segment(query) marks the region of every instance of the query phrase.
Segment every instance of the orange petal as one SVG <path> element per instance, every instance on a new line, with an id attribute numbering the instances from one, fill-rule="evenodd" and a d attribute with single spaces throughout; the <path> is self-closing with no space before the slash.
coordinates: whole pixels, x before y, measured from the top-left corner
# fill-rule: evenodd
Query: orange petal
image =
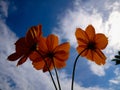
<path id="1" fill-rule="evenodd" d="M 63 43 L 59 45 L 55 48 L 54 52 L 61 51 L 69 52 L 70 48 L 70 43 L 68 42 L 64 42 L 66 43 Z"/>
<path id="2" fill-rule="evenodd" d="M 46 58 L 45 61 L 46 61 L 45 65 L 43 69 L 43 73 L 44 72 L 48 71 L 48 67 L 50 71 L 54 68 L 52 62 L 50 58 Z M 46 64 L 47 62 L 47 66 Z"/>
<path id="3" fill-rule="evenodd" d="M 54 51 L 55 55 L 53 56 L 58 59 L 63 61 L 68 59 L 69 55 L 70 45 L 67 41 L 66 43 L 64 43 L 56 47 L 56 49 Z"/>
<path id="4" fill-rule="evenodd" d="M 87 45 L 88 43 L 88 42 L 80 38 L 77 38 L 77 41 L 79 45 Z"/>
<path id="5" fill-rule="evenodd" d="M 36 52 L 32 52 L 34 53 L 30 54 L 29 59 L 30 57 L 30 60 L 35 62 L 42 61 L 43 60 L 41 56 Z"/>
<path id="6" fill-rule="evenodd" d="M 15 44 L 16 46 L 16 52 L 19 54 L 23 54 L 27 52 L 28 52 L 29 48 L 29 47 L 26 46 L 25 38 L 24 37 L 19 39 L 18 39 Z"/>
<path id="7" fill-rule="evenodd" d="M 44 55 L 48 52 L 48 48 L 46 44 L 46 38 L 42 37 L 39 38 L 40 42 L 38 44 L 38 51 L 42 54 L 40 55 Z"/>
<path id="8" fill-rule="evenodd" d="M 88 25 L 85 31 L 86 32 L 88 37 L 89 37 L 89 40 L 94 40 L 95 34 L 95 30 L 93 26 L 92 25 Z"/>
<path id="9" fill-rule="evenodd" d="M 88 37 L 84 30 L 80 29 L 82 28 L 77 28 L 75 34 L 77 40 L 79 45 L 84 44 L 82 43 L 87 43 L 88 41 Z"/>
<path id="10" fill-rule="evenodd" d="M 95 49 L 97 50 L 91 52 L 91 54 L 92 56 L 89 55 L 90 53 L 87 54 L 87 58 L 90 60 L 95 61 L 96 64 L 101 65 L 101 64 L 104 65 L 105 63 L 106 57 L 99 49 Z"/>
<path id="11" fill-rule="evenodd" d="M 103 34 L 99 34 L 101 33 L 97 34 L 96 35 L 95 37 L 96 47 L 100 49 L 104 49 L 107 45 L 108 44 L 108 40 L 106 36 Z"/>
<path id="12" fill-rule="evenodd" d="M 55 67 L 59 69 L 60 69 L 66 66 L 65 60 L 64 62 L 54 58 Z"/>
<path id="13" fill-rule="evenodd" d="M 42 35 L 42 30 L 41 32 L 42 26 L 40 25 L 36 26 L 32 26 L 28 31 L 26 34 L 26 41 L 30 46 L 37 42 L 38 41 L 40 36 Z"/>
<path id="14" fill-rule="evenodd" d="M 59 51 L 60 52 L 56 52 L 54 56 L 55 58 L 61 61 L 66 61 L 69 57 L 69 52 Z"/>
<path id="15" fill-rule="evenodd" d="M 18 61 L 17 66 L 22 64 L 27 60 L 28 56 L 24 56 Z"/>
<path id="16" fill-rule="evenodd" d="M 21 57 L 23 55 L 21 55 L 17 53 L 14 53 L 8 56 L 8 58 L 9 61 L 15 61 Z"/>
<path id="17" fill-rule="evenodd" d="M 96 50 L 96 54 L 93 55 L 96 55 L 94 56 L 94 60 L 96 62 L 96 64 L 100 65 L 103 64 L 104 65 L 105 64 L 106 56 L 103 54 L 102 51 L 98 49 Z M 96 57 L 95 57 L 96 56 Z"/>
<path id="18" fill-rule="evenodd" d="M 57 45 L 58 47 L 59 42 L 58 37 L 56 35 L 52 34 L 48 36 L 46 41 L 47 45 L 49 51 L 51 51 L 56 48 Z"/>
<path id="19" fill-rule="evenodd" d="M 50 68 L 49 66 L 50 71 L 54 69 L 52 62 L 51 61 Z M 48 70 L 47 69 L 47 71 L 48 71 Z"/>
<path id="20" fill-rule="evenodd" d="M 83 52 L 81 55 L 81 56 L 86 56 L 87 53 L 87 50 L 85 50 L 86 49 L 86 46 L 83 45 L 81 46 L 80 44 L 78 47 L 76 48 L 78 52 L 79 55 L 81 52 Z M 85 50 L 85 51 L 84 50 Z M 83 51 L 84 51 L 84 52 Z"/>
<path id="21" fill-rule="evenodd" d="M 93 62 L 93 57 L 94 51 L 90 49 L 88 49 L 85 57 L 89 60 L 92 60 Z"/>
<path id="22" fill-rule="evenodd" d="M 42 61 L 36 62 L 32 62 L 33 67 L 38 70 L 43 69 L 43 68 L 45 64 L 43 60 Z"/>

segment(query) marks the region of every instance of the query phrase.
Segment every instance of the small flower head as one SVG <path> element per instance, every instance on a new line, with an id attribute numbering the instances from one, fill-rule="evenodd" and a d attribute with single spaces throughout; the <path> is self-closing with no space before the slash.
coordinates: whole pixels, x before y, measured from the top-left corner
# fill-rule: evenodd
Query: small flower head
<path id="1" fill-rule="evenodd" d="M 77 28 L 75 33 L 78 44 L 77 50 L 79 54 L 80 53 L 84 50 L 86 50 L 80 55 L 86 57 L 88 59 L 93 61 L 97 64 L 99 65 L 104 64 L 105 64 L 106 56 L 102 53 L 101 49 L 102 50 L 106 47 L 108 43 L 108 39 L 107 38 L 104 34 L 100 33 L 97 33 L 96 35 L 94 27 L 92 25 L 88 25 L 85 31 L 80 28 Z"/>
<path id="2" fill-rule="evenodd" d="M 35 69 L 36 68 L 38 70 L 43 69 L 43 73 L 44 72 L 48 71 L 47 67 L 44 61 L 44 60 L 46 61 L 49 68 L 51 71 L 54 67 L 53 66 L 53 61 L 54 59 L 55 67 L 59 69 L 65 66 L 66 66 L 66 60 L 68 59 L 69 55 L 70 44 L 67 42 L 59 45 L 59 41 L 57 36 L 53 34 L 50 35 L 46 38 L 41 37 L 40 40 L 39 45 L 38 43 L 38 48 L 39 54 L 36 52 L 34 52 L 34 55 L 29 58 L 34 62 L 32 63 Z"/>
<path id="3" fill-rule="evenodd" d="M 8 55 L 8 60 L 11 61 L 16 61 L 18 58 L 19 60 L 17 64 L 18 65 L 20 65 L 24 63 L 31 54 L 35 51 L 37 47 L 37 43 L 39 42 L 39 39 L 42 35 L 41 28 L 43 27 L 40 25 L 37 26 L 34 26 L 30 28 L 26 34 L 26 36 L 21 38 L 17 40 L 15 44 L 16 48 L 16 52 L 12 54 L 9 56 Z"/>

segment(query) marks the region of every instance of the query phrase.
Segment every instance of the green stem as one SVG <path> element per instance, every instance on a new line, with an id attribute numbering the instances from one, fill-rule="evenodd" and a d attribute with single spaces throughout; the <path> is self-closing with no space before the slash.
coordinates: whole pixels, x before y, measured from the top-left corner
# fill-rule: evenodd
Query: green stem
<path id="1" fill-rule="evenodd" d="M 47 62 L 46 62 L 41 54 L 42 53 L 38 53 L 40 52 L 36 50 L 37 53 L 42 57 L 44 61 L 46 66 L 47 66 L 48 71 L 51 77 L 53 83 L 56 90 L 58 90 L 53 77 L 48 65 Z"/>
<path id="2" fill-rule="evenodd" d="M 72 79 L 71 90 L 73 90 L 74 79 L 75 73 L 76 64 L 80 55 L 87 49 L 84 49 L 83 51 L 79 53 L 75 60 L 73 68 Z"/>
<path id="3" fill-rule="evenodd" d="M 58 84 L 59 90 L 61 90 L 61 85 L 60 84 L 58 75 L 57 70 L 55 66 L 54 60 L 52 58 L 53 64 L 53 65 L 55 72 Z"/>

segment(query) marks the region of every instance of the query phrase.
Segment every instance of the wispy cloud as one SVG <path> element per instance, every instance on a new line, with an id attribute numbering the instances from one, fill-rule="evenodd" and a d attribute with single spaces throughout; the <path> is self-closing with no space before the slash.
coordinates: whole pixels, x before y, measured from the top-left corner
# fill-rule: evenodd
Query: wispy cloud
<path id="1" fill-rule="evenodd" d="M 111 84 L 114 84 L 119 85 L 120 83 L 120 69 L 118 68 L 116 68 L 114 72 L 114 73 L 116 77 L 113 79 L 109 80 Z"/>
<path id="2" fill-rule="evenodd" d="M 2 19 L 8 16 L 8 3 L 10 3 L 6 1 L 6 2 L 3 0 L 1 0 L 0 3 L 0 18 Z"/>

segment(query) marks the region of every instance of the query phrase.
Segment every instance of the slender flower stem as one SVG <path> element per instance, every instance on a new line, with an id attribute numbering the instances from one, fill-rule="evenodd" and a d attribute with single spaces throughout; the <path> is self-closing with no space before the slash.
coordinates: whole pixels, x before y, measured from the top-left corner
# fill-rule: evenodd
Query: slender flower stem
<path id="1" fill-rule="evenodd" d="M 52 58 L 53 64 L 53 65 L 55 72 L 58 84 L 59 90 L 61 90 L 61 85 L 60 84 L 58 75 L 57 70 L 55 66 L 54 60 Z"/>
<path id="2" fill-rule="evenodd" d="M 53 77 L 51 72 L 47 63 L 40 53 L 39 52 L 38 50 L 35 51 L 42 57 L 44 61 L 46 66 L 47 66 L 48 71 L 51 77 L 53 83 L 56 90 L 58 90 Z"/>
<path id="3" fill-rule="evenodd" d="M 75 60 L 73 68 L 72 79 L 71 90 L 73 90 L 74 79 L 75 73 L 76 64 L 79 57 L 86 49 L 85 49 L 79 53 Z"/>

